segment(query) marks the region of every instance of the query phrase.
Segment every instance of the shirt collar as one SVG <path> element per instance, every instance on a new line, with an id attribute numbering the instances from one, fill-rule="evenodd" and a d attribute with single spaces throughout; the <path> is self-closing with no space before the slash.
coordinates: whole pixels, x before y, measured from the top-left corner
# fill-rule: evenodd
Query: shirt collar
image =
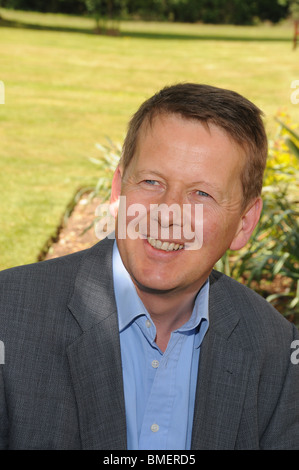
<path id="1" fill-rule="evenodd" d="M 143 304 L 136 291 L 135 287 L 131 278 L 124 266 L 120 256 L 116 241 L 115 239 L 113 250 L 113 273 L 114 289 L 118 314 L 119 328 L 120 333 L 122 331 L 139 316 L 144 315 L 150 319 L 150 316 Z M 205 324 L 205 332 L 208 327 L 208 308 L 209 286 L 209 280 L 208 278 L 197 295 L 191 317 L 183 326 L 175 331 L 182 332 L 187 332 L 194 329 L 203 321 Z"/>
<path id="2" fill-rule="evenodd" d="M 113 273 L 114 289 L 118 314 L 119 328 L 120 333 L 125 328 L 139 316 L 144 315 L 149 316 L 147 311 L 137 293 L 134 285 L 129 274 L 125 268 L 121 259 L 116 241 L 115 240 L 113 248 Z"/>

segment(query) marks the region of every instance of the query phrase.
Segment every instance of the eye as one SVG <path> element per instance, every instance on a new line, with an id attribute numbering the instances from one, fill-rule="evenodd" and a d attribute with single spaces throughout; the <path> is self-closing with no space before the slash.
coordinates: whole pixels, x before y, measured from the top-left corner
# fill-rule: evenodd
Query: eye
<path id="1" fill-rule="evenodd" d="M 145 183 L 151 185 L 158 185 L 159 183 L 155 180 L 144 180 Z"/>
<path id="2" fill-rule="evenodd" d="M 205 197 L 209 197 L 209 194 L 203 191 L 199 190 L 195 192 L 197 193 L 196 194 L 199 196 Z"/>

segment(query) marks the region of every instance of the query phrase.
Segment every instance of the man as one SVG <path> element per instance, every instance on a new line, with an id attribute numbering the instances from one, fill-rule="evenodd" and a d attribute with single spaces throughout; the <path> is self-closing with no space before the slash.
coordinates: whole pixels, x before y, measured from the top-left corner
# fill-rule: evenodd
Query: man
<path id="1" fill-rule="evenodd" d="M 0 335 L 5 347 L 5 363 L 1 366 L 0 395 L 0 447 L 14 449 L 251 449 L 299 449 L 299 367 L 290 360 L 293 342 L 298 338 L 298 331 L 262 298 L 247 288 L 212 269 L 228 248 L 238 250 L 246 245 L 258 221 L 262 205 L 260 194 L 267 153 L 267 141 L 259 109 L 237 93 L 205 85 L 179 84 L 162 90 L 144 103 L 131 119 L 120 163 L 113 178 L 111 202 L 116 214 L 116 241 L 107 238 L 88 250 L 54 260 L 8 270 L 0 274 Z"/>

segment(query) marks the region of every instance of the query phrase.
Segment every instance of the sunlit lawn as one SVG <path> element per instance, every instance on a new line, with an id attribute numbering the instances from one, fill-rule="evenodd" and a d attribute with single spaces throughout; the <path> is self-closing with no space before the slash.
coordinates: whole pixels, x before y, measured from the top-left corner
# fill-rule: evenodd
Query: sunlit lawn
<path id="1" fill-rule="evenodd" d="M 0 27 L 0 79 L 5 85 L 5 105 L 0 105 L 0 182 L 1 188 L 0 211 L 0 268 L 34 262 L 48 238 L 55 232 L 67 205 L 77 189 L 96 179 L 95 167 L 88 161 L 88 156 L 98 156 L 95 143 L 104 141 L 106 135 L 115 141 L 122 141 L 128 120 L 139 104 L 162 86 L 180 81 L 196 81 L 233 89 L 245 95 L 265 111 L 268 132 L 272 137 L 275 129 L 274 116 L 281 107 L 298 123 L 299 105 L 290 104 L 291 82 L 299 78 L 299 48 L 293 52 L 291 43 L 292 25 L 277 26 L 247 27 L 122 22 L 120 37 L 92 35 L 93 21 L 85 18 L 1 10 L 4 18 L 19 23 L 18 27 Z M 26 23 L 34 25 L 36 29 L 25 27 Z"/>

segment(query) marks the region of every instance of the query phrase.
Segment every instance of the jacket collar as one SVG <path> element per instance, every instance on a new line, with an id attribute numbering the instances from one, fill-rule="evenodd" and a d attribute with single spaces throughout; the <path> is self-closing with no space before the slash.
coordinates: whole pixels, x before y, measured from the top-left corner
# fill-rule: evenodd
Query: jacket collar
<path id="1" fill-rule="evenodd" d="M 240 315 L 231 296 L 227 282 L 228 278 L 221 273 L 213 270 L 210 276 L 210 287 L 209 300 L 210 322 L 212 330 L 225 339 L 228 340 L 240 321 Z"/>
<path id="2" fill-rule="evenodd" d="M 114 295 L 112 268 L 112 256 L 113 240 L 106 238 L 85 252 L 75 280 L 74 290 L 68 306 L 83 331 L 86 331 L 106 318 L 116 313 L 116 306 L 113 293 Z"/>

